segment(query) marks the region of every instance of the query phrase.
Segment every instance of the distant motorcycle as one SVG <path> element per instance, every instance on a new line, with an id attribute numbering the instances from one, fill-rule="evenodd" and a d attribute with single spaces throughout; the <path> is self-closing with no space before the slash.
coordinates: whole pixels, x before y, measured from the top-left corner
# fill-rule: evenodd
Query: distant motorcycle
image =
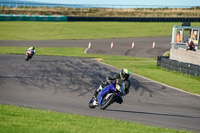
<path id="1" fill-rule="evenodd" d="M 99 92 L 97 96 L 97 99 L 94 98 L 96 97 L 92 97 L 92 98 L 89 103 L 88 105 L 90 109 L 91 108 L 94 109 L 96 107 L 100 107 L 101 110 L 104 110 L 105 109 L 116 101 L 117 99 L 118 98 L 122 96 L 124 91 L 123 88 L 118 85 L 118 81 L 117 79 L 113 82 L 115 83 L 109 83 L 109 85 L 108 85 Z"/>
<path id="2" fill-rule="evenodd" d="M 31 50 L 27 50 L 26 54 L 25 61 L 27 61 L 32 58 L 32 57 L 34 54 L 35 53 Z"/>

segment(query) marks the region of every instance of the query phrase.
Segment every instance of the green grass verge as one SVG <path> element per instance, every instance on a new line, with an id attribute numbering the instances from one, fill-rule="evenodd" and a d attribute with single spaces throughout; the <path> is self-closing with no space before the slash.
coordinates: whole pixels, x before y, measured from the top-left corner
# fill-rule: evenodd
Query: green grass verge
<path id="1" fill-rule="evenodd" d="M 200 83 L 200 77 L 196 77 L 176 72 L 166 70 L 159 67 L 157 67 L 157 60 L 153 58 L 146 58 L 130 57 L 124 56 L 104 55 L 84 54 L 84 48 L 80 48 L 60 47 L 37 47 L 36 50 L 36 55 L 34 56 L 41 55 L 45 55 L 66 56 L 72 56 L 83 57 L 100 58 L 105 59 L 101 62 L 120 68 L 127 68 L 132 72 L 149 78 L 160 82 L 189 92 L 197 94 L 200 94 L 200 87 L 199 89 Z M 24 54 L 24 56 L 27 49 L 26 47 L 0 47 L 0 54 Z"/>
<path id="2" fill-rule="evenodd" d="M 77 133 L 103 133 L 101 132 L 110 133 L 162 133 L 189 133 L 189 131 L 177 130 L 166 128 L 161 128 L 153 126 L 147 126 L 142 124 L 130 122 L 121 121 L 110 119 L 94 117 L 84 116 L 72 114 L 60 113 L 55 112 L 51 111 L 45 111 L 39 110 L 20 107 L 15 106 L 1 105 L 0 103 L 0 132 L 3 133 L 8 133 L 12 132 L 17 133 L 25 133 L 29 132 L 29 133 L 33 132 L 42 133 L 50 133 L 63 132 L 72 133 L 70 132 Z"/>
<path id="3" fill-rule="evenodd" d="M 181 25 L 181 23 L 164 23 L 142 22 L 20 22 L 13 22 L 7 21 L 9 22 L 0 22 L 0 40 L 41 40 L 64 39 L 89 39 L 112 38 L 122 38 L 133 37 L 154 36 L 170 36 L 172 33 L 172 29 L 173 25 Z M 196 26 L 200 27 L 200 23 L 192 23 L 192 26 Z"/>

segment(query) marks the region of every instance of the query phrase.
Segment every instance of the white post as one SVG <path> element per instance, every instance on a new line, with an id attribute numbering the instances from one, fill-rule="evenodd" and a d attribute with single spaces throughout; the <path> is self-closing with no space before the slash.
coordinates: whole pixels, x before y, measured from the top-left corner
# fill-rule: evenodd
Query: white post
<path id="1" fill-rule="evenodd" d="M 174 27 L 173 26 L 172 35 L 172 42 L 170 43 L 175 43 L 176 39 L 176 33 L 177 29 Z"/>

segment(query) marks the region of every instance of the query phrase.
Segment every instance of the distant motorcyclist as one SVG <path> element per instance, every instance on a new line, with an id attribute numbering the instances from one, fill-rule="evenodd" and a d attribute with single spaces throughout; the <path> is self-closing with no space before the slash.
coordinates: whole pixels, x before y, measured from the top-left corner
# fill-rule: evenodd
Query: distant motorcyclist
<path id="1" fill-rule="evenodd" d="M 31 54 L 34 55 L 36 51 L 34 46 L 31 46 L 30 49 L 29 47 L 27 51 L 31 51 Z"/>
<path id="2" fill-rule="evenodd" d="M 32 58 L 36 51 L 35 47 L 33 46 L 32 46 L 29 48 L 28 49 L 26 53 L 26 61 L 27 61 Z"/>
<path id="3" fill-rule="evenodd" d="M 109 80 L 110 81 L 117 79 L 119 80 L 119 84 L 121 88 L 122 86 L 124 90 L 123 94 L 124 93 L 123 95 L 127 95 L 129 92 L 130 85 L 130 81 L 128 79 L 130 74 L 129 70 L 125 68 L 126 69 L 121 69 L 120 74 L 116 74 L 113 76 L 108 76 L 107 79 L 106 77 L 107 81 L 102 81 L 102 82 L 99 88 L 94 91 L 94 97 L 97 98 L 98 93 L 105 87 L 109 84 Z M 122 97 L 117 97 L 119 98 L 115 101 L 120 104 L 124 102 L 123 101 Z"/>

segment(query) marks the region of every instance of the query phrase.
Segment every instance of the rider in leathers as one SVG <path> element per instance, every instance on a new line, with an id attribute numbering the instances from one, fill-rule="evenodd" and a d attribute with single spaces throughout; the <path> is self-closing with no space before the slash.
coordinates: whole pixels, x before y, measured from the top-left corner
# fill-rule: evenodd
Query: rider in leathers
<path id="1" fill-rule="evenodd" d="M 30 49 L 29 47 L 27 51 L 31 51 L 31 53 L 30 60 L 34 54 L 35 54 L 36 50 L 34 46 L 31 46 Z"/>
<path id="2" fill-rule="evenodd" d="M 122 88 L 123 86 L 124 91 L 124 95 L 127 95 L 129 92 L 130 85 L 130 81 L 128 80 L 130 73 L 128 69 L 121 69 L 120 74 L 117 74 L 113 76 L 109 76 L 105 79 L 107 79 L 107 81 L 102 81 L 102 82 L 99 88 L 94 91 L 94 97 L 97 98 L 98 93 L 106 86 L 109 84 L 109 81 L 117 79 L 119 80 L 119 84 Z M 118 97 L 116 100 L 116 102 L 120 104 L 124 102 L 123 101 L 122 97 Z"/>

